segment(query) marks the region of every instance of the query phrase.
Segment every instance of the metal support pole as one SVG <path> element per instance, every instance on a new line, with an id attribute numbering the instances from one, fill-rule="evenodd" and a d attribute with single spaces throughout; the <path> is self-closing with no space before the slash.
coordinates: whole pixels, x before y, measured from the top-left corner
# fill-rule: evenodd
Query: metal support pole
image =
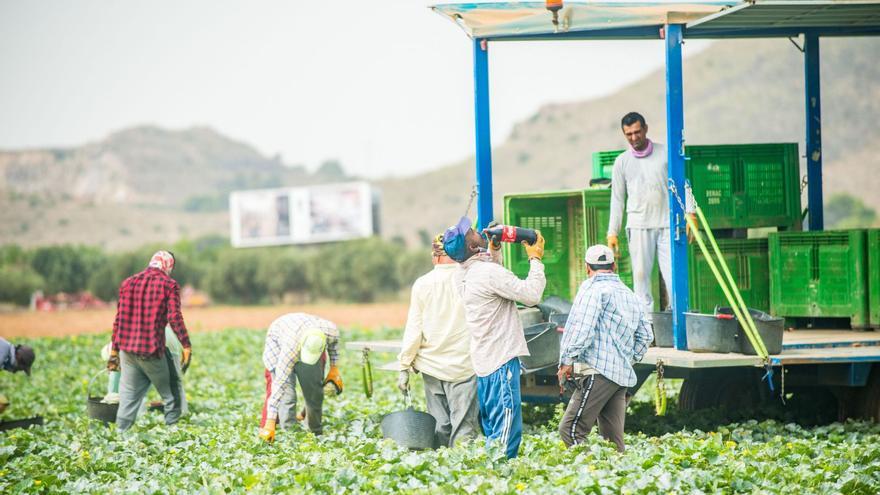
<path id="1" fill-rule="evenodd" d="M 683 102 L 682 49 L 682 25 L 670 24 L 665 27 L 666 69 L 667 144 L 669 176 L 680 198 L 685 201 L 685 163 L 683 129 L 684 125 Z M 673 332 L 674 348 L 682 350 L 687 350 L 685 318 L 684 313 L 688 310 L 689 300 L 686 222 L 681 204 L 670 191 L 669 198 L 672 280 L 672 292 Z"/>
<path id="2" fill-rule="evenodd" d="M 488 41 L 473 38 L 475 105 L 476 171 L 476 184 L 478 193 L 477 206 L 477 213 L 480 229 L 485 228 L 493 219 L 493 200 L 490 125 L 488 69 Z"/>
<path id="3" fill-rule="evenodd" d="M 820 52 L 819 35 L 806 33 L 804 46 L 806 126 L 806 160 L 808 187 L 809 230 L 822 231 L 824 227 L 822 181 L 821 124 L 820 67 Z"/>

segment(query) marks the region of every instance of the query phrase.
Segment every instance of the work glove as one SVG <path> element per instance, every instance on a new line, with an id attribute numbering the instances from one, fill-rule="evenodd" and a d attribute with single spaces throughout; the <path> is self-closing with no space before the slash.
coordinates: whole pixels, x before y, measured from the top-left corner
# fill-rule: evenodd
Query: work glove
<path id="1" fill-rule="evenodd" d="M 607 245 L 616 255 L 619 253 L 619 242 L 618 235 L 614 234 L 609 234 L 606 239 Z"/>
<path id="2" fill-rule="evenodd" d="M 186 372 L 191 362 L 191 357 L 192 351 L 191 347 L 185 347 L 182 349 L 181 364 L 181 369 L 184 374 Z"/>
<path id="3" fill-rule="evenodd" d="M 304 407 L 301 411 L 296 414 L 296 417 L 297 421 L 301 422 L 305 421 L 306 417 L 306 410 Z"/>
<path id="4" fill-rule="evenodd" d="M 691 226 L 690 222 L 686 221 L 686 231 L 688 243 L 692 243 L 694 239 L 695 233 Z M 693 220 L 693 224 L 698 230 L 699 226 L 699 222 L 698 219 L 695 214 L 691 213 L 686 215 Z"/>
<path id="5" fill-rule="evenodd" d="M 114 350 L 110 350 L 110 356 L 107 362 L 107 371 L 120 371 L 120 362 L 118 354 L 118 351 Z"/>
<path id="6" fill-rule="evenodd" d="M 544 249 L 545 241 L 540 231 L 536 231 L 537 237 L 535 243 L 530 245 L 525 241 L 522 242 L 528 257 L 530 260 L 534 258 L 541 260 L 544 254 Z"/>
<path id="7" fill-rule="evenodd" d="M 0 394 L 0 413 L 2 413 L 6 410 L 10 403 L 6 396 L 2 394 Z"/>
<path id="8" fill-rule="evenodd" d="M 343 390 L 343 383 L 340 372 L 337 366 L 332 365 L 329 370 L 326 378 L 323 384 L 325 386 L 330 383 L 331 383 L 336 387 L 337 394 L 341 394 Z"/>
<path id="9" fill-rule="evenodd" d="M 276 424 L 276 420 L 272 419 L 267 419 L 265 425 L 260 429 L 259 434 L 259 438 L 264 441 L 270 443 L 274 441 L 275 437 Z"/>
<path id="10" fill-rule="evenodd" d="M 409 370 L 399 371 L 399 376 L 397 381 L 397 385 L 398 389 L 405 393 L 409 390 Z"/>

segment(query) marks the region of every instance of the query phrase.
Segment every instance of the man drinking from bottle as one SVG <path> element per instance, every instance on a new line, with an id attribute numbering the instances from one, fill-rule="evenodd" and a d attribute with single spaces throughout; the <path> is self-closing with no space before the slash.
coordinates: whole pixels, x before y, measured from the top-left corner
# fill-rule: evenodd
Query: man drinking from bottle
<path id="1" fill-rule="evenodd" d="M 462 217 L 457 224 L 447 229 L 444 235 L 444 249 L 448 256 L 460 264 L 461 269 L 458 275 L 458 285 L 465 311 L 466 324 L 471 336 L 470 348 L 473 366 L 477 377 L 477 388 L 481 419 L 488 447 L 500 447 L 509 459 L 517 456 L 522 434 L 522 419 L 520 389 L 520 367 L 519 356 L 529 355 L 522 325 L 517 312 L 516 301 L 532 306 L 540 302 L 546 283 L 542 258 L 544 251 L 544 240 L 538 231 L 534 244 L 522 242 L 530 261 L 530 270 L 526 279 L 522 280 L 501 265 L 500 243 L 488 241 L 487 237 L 473 230 L 469 219 Z"/>

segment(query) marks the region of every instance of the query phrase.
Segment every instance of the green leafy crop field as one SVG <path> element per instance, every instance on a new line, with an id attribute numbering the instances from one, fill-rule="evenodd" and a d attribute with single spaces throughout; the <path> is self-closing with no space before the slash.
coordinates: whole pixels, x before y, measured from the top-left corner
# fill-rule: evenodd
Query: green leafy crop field
<path id="1" fill-rule="evenodd" d="M 634 403 L 628 416 L 627 453 L 621 454 L 594 435 L 588 443 L 566 451 L 554 429 L 561 410 L 527 411 L 534 424 L 527 424 L 520 458 L 510 461 L 491 460 L 480 442 L 423 453 L 407 452 L 382 439 L 378 424 L 383 414 L 402 407 L 392 374 L 376 372 L 375 397 L 366 400 L 360 383 L 360 355 L 343 351 L 342 371 L 347 385 L 344 394 L 325 401 L 325 434 L 317 438 L 301 429 L 279 432 L 275 444 L 265 445 L 256 438 L 264 388 L 260 361 L 263 332 L 242 330 L 194 334 L 194 359 L 185 381 L 192 413 L 174 427 L 165 427 L 158 413 L 147 413 L 126 435 L 87 418 L 85 411 L 86 381 L 103 366 L 98 353 L 108 334 L 32 340 L 39 356 L 30 381 L 21 374 L 0 373 L 0 389 L 12 402 L 3 419 L 41 414 L 47 419 L 44 427 L 0 433 L 0 493 L 335 493 L 538 493 L 542 494 L 605 493 L 844 493 L 875 494 L 880 492 L 880 425 L 851 423 L 808 428 L 767 420 L 715 426 L 706 415 L 676 415 L 672 398 L 669 417 L 654 418 L 651 403 Z M 388 338 L 400 333 L 389 330 L 381 332 L 342 331 L 343 339 Z"/>

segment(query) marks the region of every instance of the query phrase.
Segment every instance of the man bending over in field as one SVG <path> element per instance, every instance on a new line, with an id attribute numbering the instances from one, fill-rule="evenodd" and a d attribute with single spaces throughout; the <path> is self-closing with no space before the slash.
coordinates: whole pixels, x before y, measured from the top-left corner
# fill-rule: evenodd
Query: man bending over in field
<path id="1" fill-rule="evenodd" d="M 409 311 L 403 338 L 402 349 L 398 357 L 400 369 L 398 387 L 405 393 L 409 392 L 410 371 L 422 373 L 428 412 L 436 419 L 436 432 L 438 443 L 443 446 L 453 446 L 458 439 L 478 436 L 480 432 L 477 392 L 477 380 L 471 363 L 470 348 L 470 336 L 465 322 L 464 309 L 454 279 L 459 267 L 443 250 L 442 235 L 438 235 L 432 245 L 434 268 L 428 273 L 418 278 L 413 285 Z"/>
<path id="2" fill-rule="evenodd" d="M 576 388 L 569 402 L 559 427 L 559 432 L 566 447 L 583 442 L 598 419 L 599 434 L 616 444 L 618 451 L 623 452 L 625 448 L 623 440 L 627 389 L 637 383 L 636 375 L 632 365 L 641 360 L 653 339 L 652 328 L 645 315 L 643 300 L 624 284 L 615 272 L 614 252 L 606 245 L 594 245 L 587 250 L 585 258 L 588 277 L 579 288 L 566 324 L 560 347 L 560 363 L 558 377 L 561 391 L 565 381 L 574 380 Z"/>
<path id="3" fill-rule="evenodd" d="M 487 446 L 497 443 L 510 459 L 517 456 L 522 434 L 522 414 L 520 388 L 520 367 L 519 356 L 529 355 L 515 300 L 531 306 L 540 302 L 546 282 L 543 264 L 544 239 L 539 232 L 535 244 L 523 243 L 529 259 L 530 267 L 527 279 L 522 280 L 501 265 L 501 245 L 489 244 L 486 236 L 473 230 L 469 219 L 462 217 L 459 222 L 444 233 L 444 249 L 451 258 L 460 264 L 458 285 L 464 306 L 467 326 L 471 336 L 471 359 L 477 378 L 478 395 L 482 426 L 487 437 Z"/>
<path id="4" fill-rule="evenodd" d="M 335 324 L 321 318 L 303 313 L 289 313 L 278 318 L 269 326 L 263 353 L 263 362 L 265 367 L 266 395 L 262 412 L 259 437 L 269 443 L 275 439 L 276 424 L 288 429 L 297 423 L 295 379 L 299 381 L 305 400 L 306 419 L 310 431 L 316 435 L 322 433 L 322 408 L 324 396 L 323 385 L 333 384 L 338 394 L 342 392 L 343 384 L 337 364 L 338 358 L 338 331 Z M 323 374 L 325 349 L 331 366 L 325 380 Z"/>
<path id="5" fill-rule="evenodd" d="M 167 251 L 157 251 L 145 270 L 126 279 L 119 289 L 117 312 L 112 335 L 112 346 L 107 366 L 111 372 L 121 370 L 118 407 L 116 423 L 120 430 L 127 430 L 134 422 L 141 404 L 151 384 L 156 388 L 163 400 L 166 425 L 175 424 L 182 414 L 182 401 L 179 384 L 180 378 L 171 353 L 165 343 L 165 325 L 169 324 L 183 347 L 181 359 L 182 369 L 188 367 L 191 357 L 191 346 L 180 305 L 179 284 L 169 276 L 175 265 L 175 257 Z"/>

